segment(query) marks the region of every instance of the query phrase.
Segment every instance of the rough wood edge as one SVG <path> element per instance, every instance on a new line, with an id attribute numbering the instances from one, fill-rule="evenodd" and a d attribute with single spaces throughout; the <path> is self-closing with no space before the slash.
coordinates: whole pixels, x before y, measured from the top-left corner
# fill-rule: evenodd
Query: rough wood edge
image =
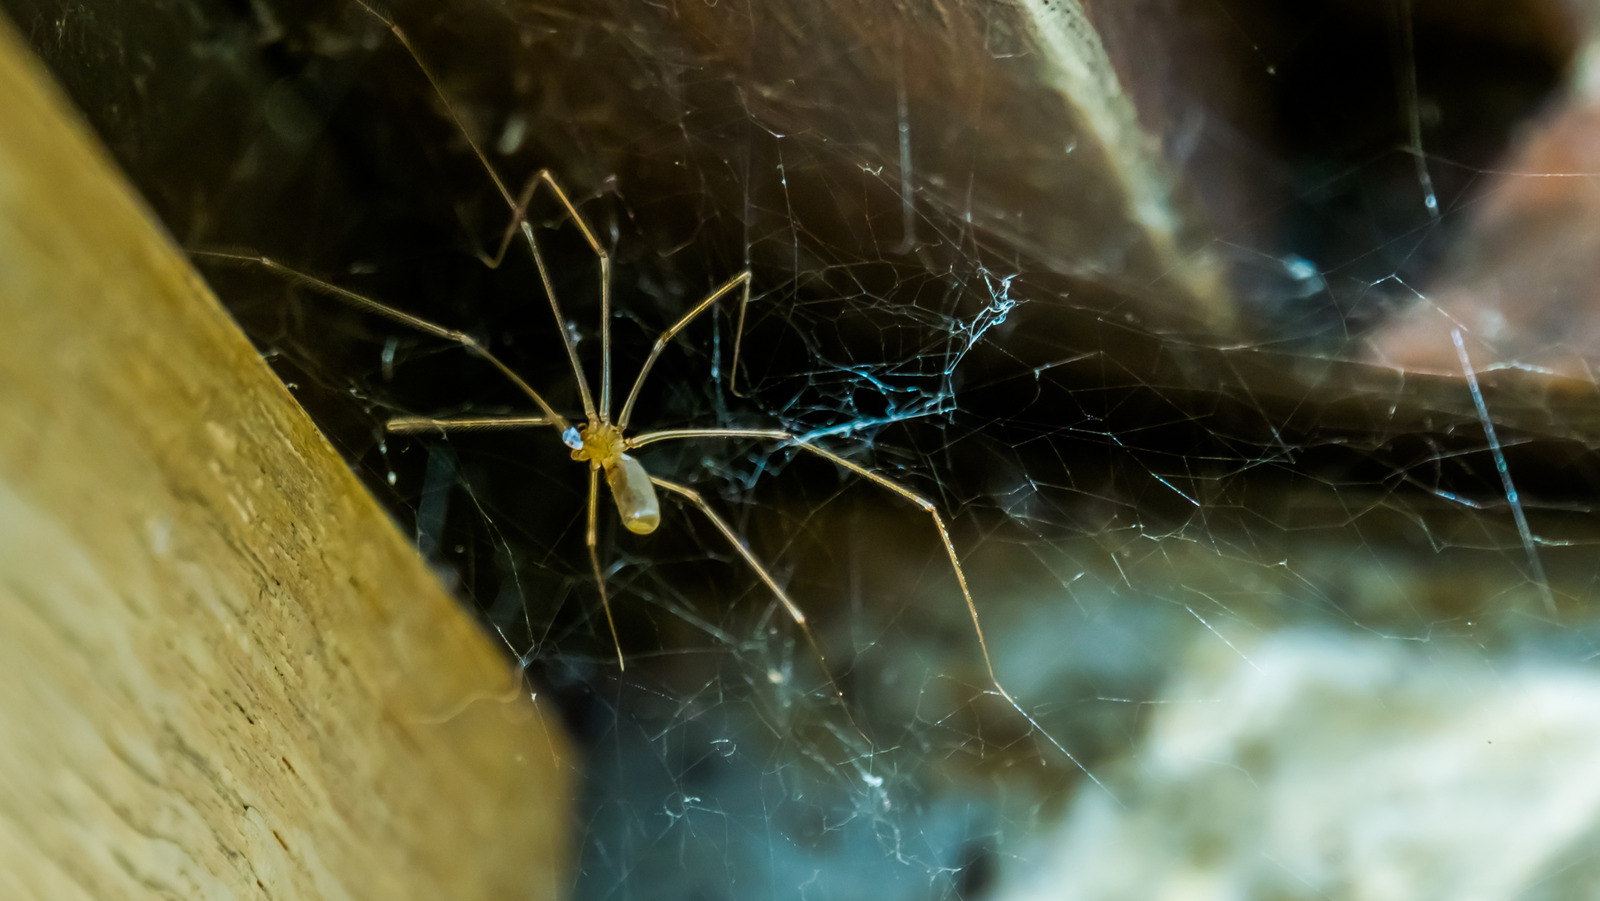
<path id="1" fill-rule="evenodd" d="M 566 886 L 571 769 L 558 722 L 535 706 L 486 638 L 438 585 L 156 226 L 4 21 L 0 22 L 0 314 L 0 722 L 0 895 L 9 898 L 548 898 Z"/>

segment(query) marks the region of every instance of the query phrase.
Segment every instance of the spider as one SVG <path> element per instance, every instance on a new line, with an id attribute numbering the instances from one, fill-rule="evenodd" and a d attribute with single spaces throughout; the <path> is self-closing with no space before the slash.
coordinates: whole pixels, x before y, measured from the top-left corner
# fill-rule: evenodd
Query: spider
<path id="1" fill-rule="evenodd" d="M 641 536 L 654 532 L 662 522 L 658 489 L 679 496 L 699 510 L 774 595 L 817 652 L 821 653 L 804 613 L 725 519 L 692 487 L 652 474 L 631 452 L 658 442 L 730 438 L 777 442 L 824 459 L 898 496 L 927 513 L 938 533 L 963 596 L 991 682 L 998 695 L 1038 729 L 1037 724 L 999 683 L 967 579 L 944 519 L 929 499 L 890 479 L 786 430 L 746 428 L 684 428 L 630 433 L 629 428 L 642 387 L 658 358 L 673 338 L 707 310 L 737 291 L 739 305 L 730 372 L 737 372 L 746 309 L 750 299 L 752 273 L 748 268 L 721 283 L 657 336 L 618 413 L 613 417 L 610 318 L 610 256 L 550 170 L 538 170 L 514 196 L 460 117 L 409 37 L 393 20 L 361 0 L 355 2 L 383 24 L 413 58 L 513 215 L 494 254 L 478 253 L 488 267 L 497 268 L 520 232 L 537 268 L 572 370 L 584 413 L 578 422 L 563 414 L 479 340 L 465 333 L 405 312 L 262 256 L 236 252 L 194 251 L 197 256 L 258 267 L 353 308 L 457 345 L 491 365 L 538 408 L 539 415 L 443 418 L 405 416 L 389 419 L 385 428 L 392 433 L 552 427 L 574 461 L 588 465 L 586 546 L 620 670 L 627 668 L 611 609 L 598 547 L 598 522 L 602 475 L 624 528 Z M 541 187 L 552 194 L 599 262 L 601 375 L 598 397 L 593 394 L 567 329 L 545 259 L 526 212 Z"/>

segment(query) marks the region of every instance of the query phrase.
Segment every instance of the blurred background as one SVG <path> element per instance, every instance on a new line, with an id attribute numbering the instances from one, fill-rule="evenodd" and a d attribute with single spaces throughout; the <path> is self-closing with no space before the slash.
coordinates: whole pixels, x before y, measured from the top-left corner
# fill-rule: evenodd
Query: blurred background
<path id="1" fill-rule="evenodd" d="M 948 522 L 1009 707 L 999 696 L 933 521 L 901 497 L 793 448 L 733 440 L 662 443 L 639 451 L 650 471 L 700 490 L 806 612 L 815 645 L 701 514 L 669 500 L 658 534 L 628 535 L 601 498 L 602 559 L 627 667 L 619 670 L 585 551 L 586 474 L 549 430 L 389 437 L 390 417 L 531 412 L 511 384 L 455 347 L 337 304 L 262 269 L 196 261 L 247 333 L 437 571 L 498 637 L 535 692 L 558 703 L 585 753 L 577 897 L 794 898 L 1573 898 L 1590 894 L 1600 810 L 1597 645 L 1600 213 L 1593 9 L 1574 0 L 1472 3 L 1408 0 L 1044 2 L 441 2 L 388 7 L 436 78 L 448 109 L 404 44 L 359 4 L 217 0 L 0 1 L 184 248 L 253 253 L 479 337 L 569 416 L 581 410 L 563 331 L 599 387 L 599 262 L 548 193 L 529 212 L 566 320 L 558 325 L 524 246 L 492 271 L 476 255 L 500 241 L 509 212 L 465 138 L 477 140 L 512 189 L 549 168 L 613 259 L 611 352 L 620 397 L 660 332 L 715 286 L 748 267 L 753 291 L 736 368 L 733 304 L 694 322 L 666 350 L 642 392 L 634 428 L 779 428 L 803 435 L 931 500 Z"/>

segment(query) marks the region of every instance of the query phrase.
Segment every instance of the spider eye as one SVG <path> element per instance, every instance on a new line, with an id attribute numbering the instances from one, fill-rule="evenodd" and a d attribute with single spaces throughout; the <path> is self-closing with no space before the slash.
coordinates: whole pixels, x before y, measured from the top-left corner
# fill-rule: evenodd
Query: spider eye
<path id="1" fill-rule="evenodd" d="M 570 426 L 561 434 L 561 439 L 565 445 L 574 450 L 581 450 L 583 446 L 582 438 L 578 430 L 575 426 Z"/>

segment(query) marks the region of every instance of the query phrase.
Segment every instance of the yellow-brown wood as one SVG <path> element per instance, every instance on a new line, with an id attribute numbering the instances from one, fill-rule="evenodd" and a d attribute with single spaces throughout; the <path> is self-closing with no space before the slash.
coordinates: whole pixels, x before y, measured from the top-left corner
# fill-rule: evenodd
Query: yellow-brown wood
<path id="1" fill-rule="evenodd" d="M 145 212 L 6 25 L 0 20 L 0 766 L 0 896 L 8 899 L 217 898 L 549 898 L 566 885 L 571 767 L 557 721 L 534 706 L 487 639 L 444 593 Z"/>

